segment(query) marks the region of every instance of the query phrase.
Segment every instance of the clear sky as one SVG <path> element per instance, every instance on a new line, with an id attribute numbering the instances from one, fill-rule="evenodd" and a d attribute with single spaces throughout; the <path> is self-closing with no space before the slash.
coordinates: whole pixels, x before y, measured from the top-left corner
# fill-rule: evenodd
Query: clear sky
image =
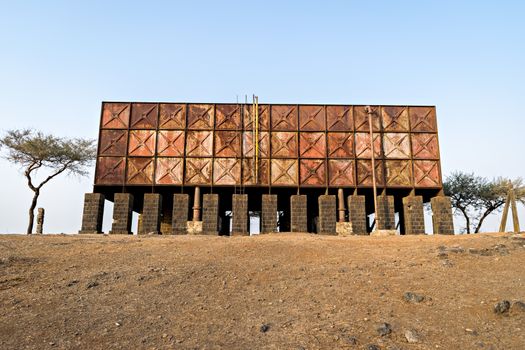
<path id="1" fill-rule="evenodd" d="M 525 1 L 449 1 L 443 0 L 321 1 L 9 1 L 0 1 L 0 129 L 31 127 L 64 136 L 97 138 L 101 100 L 233 102 L 255 92 L 263 103 L 427 104 L 437 106 L 443 173 L 447 174 L 454 170 L 471 171 L 484 176 L 525 176 L 525 126 L 523 105 L 525 97 Z M 92 175 L 84 179 L 62 177 L 44 187 L 39 205 L 47 210 L 45 229 L 52 232 L 73 232 L 80 228 L 83 192 L 90 192 L 93 179 Z M 17 168 L 1 160 L 0 232 L 24 232 L 31 194 Z M 498 217 L 492 217 L 484 230 L 497 230 Z M 521 224 L 525 227 L 525 212 L 520 207 Z"/>

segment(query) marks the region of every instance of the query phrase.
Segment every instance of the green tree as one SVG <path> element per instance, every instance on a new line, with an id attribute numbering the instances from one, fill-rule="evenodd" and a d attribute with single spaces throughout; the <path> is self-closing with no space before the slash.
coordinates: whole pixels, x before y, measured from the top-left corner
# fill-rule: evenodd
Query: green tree
<path id="1" fill-rule="evenodd" d="M 28 129 L 22 130 L 9 130 L 0 140 L 0 147 L 6 151 L 1 156 L 12 163 L 21 167 L 29 188 L 33 191 L 33 196 L 29 211 L 29 221 L 26 234 L 31 234 L 33 230 L 34 218 L 34 213 L 42 187 L 51 180 L 62 173 L 73 174 L 83 176 L 87 175 L 87 168 L 95 158 L 96 154 L 95 141 L 77 138 L 63 138 Z M 45 169 L 46 173 L 42 180 L 37 183 L 36 176 L 40 169 Z"/>

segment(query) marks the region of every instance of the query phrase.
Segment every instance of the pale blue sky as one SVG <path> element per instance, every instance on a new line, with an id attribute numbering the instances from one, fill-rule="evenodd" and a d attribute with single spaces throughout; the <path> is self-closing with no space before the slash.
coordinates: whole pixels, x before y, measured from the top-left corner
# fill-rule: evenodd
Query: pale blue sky
<path id="1" fill-rule="evenodd" d="M 224 1 L 0 1 L 0 93 L 1 129 L 31 127 L 66 136 L 97 137 L 101 100 L 186 101 L 232 102 L 246 94 L 258 94 L 261 102 L 285 103 L 428 104 L 437 106 L 443 172 L 447 174 L 454 169 L 474 172 L 484 176 L 525 176 L 525 125 L 522 105 L 525 95 L 525 1 L 420 1 L 380 1 Z M 91 176 L 82 180 L 62 177 L 43 190 L 40 205 L 47 209 L 46 230 L 54 232 L 71 232 L 79 229 L 83 193 L 89 191 L 93 180 Z M 2 192 L 0 199 L 0 232 L 21 232 L 25 230 L 30 193 L 17 170 L 1 160 Z M 496 230 L 498 218 L 493 216 L 484 229 Z M 520 208 L 522 227 L 525 223 L 524 209 Z"/>

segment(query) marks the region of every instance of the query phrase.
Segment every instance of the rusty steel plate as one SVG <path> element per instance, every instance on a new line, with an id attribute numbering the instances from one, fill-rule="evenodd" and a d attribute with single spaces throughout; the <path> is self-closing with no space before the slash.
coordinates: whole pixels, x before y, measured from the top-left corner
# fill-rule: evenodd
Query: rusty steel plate
<path id="1" fill-rule="evenodd" d="M 243 176 L 243 183 L 247 185 L 254 185 L 256 184 L 254 180 L 255 176 L 255 159 L 243 159 L 243 170 L 242 168 Z M 258 159 L 258 173 L 257 179 L 258 177 L 257 185 L 268 185 L 269 181 L 269 159 Z"/>
<path id="2" fill-rule="evenodd" d="M 410 160 L 385 160 L 386 178 L 387 186 L 396 187 L 412 187 L 412 165 Z"/>
<path id="3" fill-rule="evenodd" d="M 183 183 L 183 173 L 184 159 L 180 157 L 177 158 L 173 157 L 169 157 L 167 158 L 157 158 L 156 168 L 155 173 L 155 183 L 163 185 L 178 185 Z"/>
<path id="4" fill-rule="evenodd" d="M 296 105 L 271 105 L 271 126 L 272 130 L 285 131 L 297 131 L 297 122 L 298 114 Z"/>
<path id="5" fill-rule="evenodd" d="M 127 167 L 127 183 L 129 184 L 146 185 L 153 184 L 154 159 L 141 157 L 142 158 L 128 158 Z"/>
<path id="6" fill-rule="evenodd" d="M 328 158 L 350 158 L 354 157 L 354 137 L 352 133 L 330 132 L 328 134 Z"/>
<path id="7" fill-rule="evenodd" d="M 241 153 L 241 148 L 240 139 L 241 133 L 236 131 L 215 131 L 215 157 L 240 157 Z"/>
<path id="8" fill-rule="evenodd" d="M 326 164 L 324 160 L 316 159 L 300 159 L 300 184 L 304 186 L 324 186 L 326 183 Z"/>
<path id="9" fill-rule="evenodd" d="M 439 168 L 439 161 L 423 160 L 413 160 L 414 168 L 414 177 L 415 187 L 423 188 L 428 187 L 441 187 L 441 178 Z"/>
<path id="10" fill-rule="evenodd" d="M 241 172 L 241 164 L 240 159 L 230 158 L 218 158 L 214 159 L 213 172 L 213 181 L 215 185 L 231 185 L 240 184 Z"/>
<path id="11" fill-rule="evenodd" d="M 124 130 L 101 130 L 100 137 L 99 156 L 125 156 L 127 147 L 127 138 L 128 132 Z"/>
<path id="12" fill-rule="evenodd" d="M 195 129 L 199 130 L 204 129 L 204 130 L 213 129 L 214 125 L 214 115 L 215 117 L 214 105 L 210 104 L 190 104 L 189 106 L 187 120 L 188 129 Z"/>
<path id="13" fill-rule="evenodd" d="M 366 112 L 365 106 L 355 106 L 354 109 L 355 131 L 369 131 L 369 124 L 368 115 Z M 373 112 L 372 117 L 373 132 L 380 131 L 381 119 L 381 108 L 378 106 L 370 106 Z"/>
<path id="14" fill-rule="evenodd" d="M 185 183 L 191 185 L 211 185 L 212 158 L 186 158 L 185 163 Z"/>
<path id="15" fill-rule="evenodd" d="M 326 118 L 325 107 L 323 106 L 299 105 L 299 129 L 305 131 L 325 131 L 326 127 Z"/>
<path id="16" fill-rule="evenodd" d="M 373 185 L 372 166 L 372 160 L 357 160 L 357 185 L 359 186 L 368 187 Z M 375 164 L 376 183 L 379 187 L 384 185 L 384 179 L 383 162 L 379 160 L 375 160 Z"/>
<path id="17" fill-rule="evenodd" d="M 385 158 L 389 158 L 406 159 L 410 158 L 410 139 L 408 133 L 383 133 L 383 144 L 384 154 Z"/>
<path id="18" fill-rule="evenodd" d="M 328 131 L 343 131 L 345 132 L 354 130 L 353 106 L 327 106 L 326 115 L 327 113 L 327 127 Z"/>
<path id="19" fill-rule="evenodd" d="M 271 132 L 271 151 L 272 157 L 279 158 L 297 158 L 297 132 Z"/>
<path id="20" fill-rule="evenodd" d="M 370 137 L 370 133 L 355 133 L 355 153 L 357 158 L 371 158 L 372 153 L 371 152 Z M 381 157 L 381 141 L 380 134 L 374 134 L 374 154 L 376 158 Z"/>
<path id="21" fill-rule="evenodd" d="M 421 133 L 415 133 L 411 134 L 412 140 L 412 150 L 413 158 L 420 159 L 439 159 L 439 150 L 438 145 L 437 134 Z"/>
<path id="22" fill-rule="evenodd" d="M 187 131 L 186 140 L 186 156 L 191 157 L 211 157 L 213 150 L 213 131 Z"/>
<path id="23" fill-rule="evenodd" d="M 437 132 L 436 112 L 434 107 L 409 107 L 409 111 L 411 130 L 415 132 Z"/>
<path id="24" fill-rule="evenodd" d="M 159 130 L 158 134 L 157 155 L 161 156 L 176 157 L 183 156 L 184 154 L 185 132 L 181 130 Z"/>
<path id="25" fill-rule="evenodd" d="M 158 105 L 153 103 L 133 103 L 131 110 L 131 119 L 130 128 L 135 129 L 156 129 L 157 125 L 158 117 Z"/>
<path id="26" fill-rule="evenodd" d="M 155 153 L 155 147 L 156 135 L 155 131 L 151 130 L 131 130 L 130 133 L 128 151 L 128 155 L 133 156 L 153 156 Z"/>
<path id="27" fill-rule="evenodd" d="M 129 124 L 130 114 L 130 104 L 126 103 L 104 103 L 103 106 L 101 128 L 118 129 L 127 129 Z"/>
<path id="28" fill-rule="evenodd" d="M 272 185 L 283 186 L 296 186 L 298 182 L 298 161 L 295 159 L 271 159 L 271 181 Z"/>
<path id="29" fill-rule="evenodd" d="M 99 157 L 97 161 L 97 165 L 95 179 L 96 184 L 119 185 L 124 183 L 125 169 L 125 157 Z"/>
<path id="30" fill-rule="evenodd" d="M 299 143 L 300 157 L 305 158 L 326 158 L 326 140 L 325 133 L 321 132 L 303 132 L 299 134 Z"/>
<path id="31" fill-rule="evenodd" d="M 328 162 L 329 166 L 329 185 L 331 186 L 348 187 L 355 186 L 355 165 L 353 160 L 330 159 Z"/>
<path id="32" fill-rule="evenodd" d="M 259 147 L 258 147 L 259 151 L 258 158 L 269 158 L 270 133 L 268 132 L 258 132 L 259 143 L 258 141 Z M 243 132 L 243 149 L 244 157 L 254 157 L 255 147 L 254 149 L 253 138 L 254 132 Z"/>
<path id="33" fill-rule="evenodd" d="M 186 123 L 186 104 L 173 104 L 169 103 L 167 104 L 160 104 L 159 121 L 159 129 L 185 129 Z"/>
<path id="34" fill-rule="evenodd" d="M 258 112 L 259 130 L 263 130 L 265 131 L 269 130 L 270 122 L 270 105 L 258 105 Z M 255 119 L 255 115 L 252 114 L 252 105 L 244 105 L 244 130 L 254 130 L 254 126 L 253 122 Z"/>
<path id="35" fill-rule="evenodd" d="M 216 105 L 216 118 L 215 127 L 216 129 L 237 130 L 241 130 L 241 109 L 240 105 L 233 104 L 233 105 L 227 104 L 229 105 Z"/>
<path id="36" fill-rule="evenodd" d="M 408 108 L 400 106 L 387 106 L 381 108 L 382 121 L 383 125 L 383 130 L 387 132 L 397 131 L 404 132 L 409 132 L 409 127 Z"/>

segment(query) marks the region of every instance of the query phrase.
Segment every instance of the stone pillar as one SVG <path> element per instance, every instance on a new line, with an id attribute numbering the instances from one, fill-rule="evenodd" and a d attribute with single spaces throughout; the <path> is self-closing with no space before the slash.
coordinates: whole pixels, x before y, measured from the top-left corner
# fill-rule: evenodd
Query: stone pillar
<path id="1" fill-rule="evenodd" d="M 404 212 L 404 216 L 405 234 L 425 234 L 424 215 L 423 204 L 423 200 L 422 196 L 415 196 L 411 195 L 402 199 L 403 203 Z"/>
<path id="2" fill-rule="evenodd" d="M 268 233 L 277 231 L 277 195 L 263 194 L 262 197 L 262 202 L 261 225 L 261 233 Z"/>
<path id="3" fill-rule="evenodd" d="M 218 235 L 218 226 L 219 221 L 218 208 L 219 197 L 218 194 L 205 194 L 203 197 L 202 220 L 202 233 L 210 235 Z"/>
<path id="4" fill-rule="evenodd" d="M 200 193 L 200 187 L 196 186 L 194 190 L 194 204 L 192 210 L 193 208 L 193 221 L 200 221 L 200 214 L 201 207 L 200 202 L 201 204 Z"/>
<path id="5" fill-rule="evenodd" d="M 345 208 L 344 197 L 344 193 L 342 188 L 339 188 L 338 191 L 338 222 L 344 222 L 346 221 L 345 214 Z"/>
<path id="6" fill-rule="evenodd" d="M 454 235 L 453 215 L 450 197 L 442 196 L 431 198 L 432 215 L 433 229 L 433 234 L 447 234 Z"/>
<path id="7" fill-rule="evenodd" d="M 160 194 L 154 193 L 145 193 L 144 196 L 144 202 L 142 216 L 142 227 L 141 234 L 161 234 L 160 227 L 162 204 L 162 198 Z"/>
<path id="8" fill-rule="evenodd" d="M 320 234 L 325 234 L 336 235 L 336 197 L 333 195 L 322 195 L 318 197 L 319 215 L 317 225 L 317 232 Z"/>
<path id="9" fill-rule="evenodd" d="M 189 206 L 189 194 L 174 194 L 173 197 L 172 222 L 172 234 L 177 235 L 183 234 L 187 234 L 187 226 Z"/>
<path id="10" fill-rule="evenodd" d="M 80 234 L 95 233 L 102 233 L 102 226 L 104 206 L 105 196 L 99 193 L 86 193 L 84 199 L 84 205 L 81 230 L 79 232 Z"/>
<path id="11" fill-rule="evenodd" d="M 42 234 L 43 232 L 43 228 L 45 211 L 44 208 L 38 208 L 36 224 L 36 233 L 38 234 Z"/>
<path id="12" fill-rule="evenodd" d="M 132 234 L 131 229 L 132 218 L 133 202 L 133 195 L 126 193 L 115 193 L 114 197 L 113 220 L 111 230 L 108 234 Z"/>
<path id="13" fill-rule="evenodd" d="M 248 194 L 233 194 L 232 199 L 232 228 L 231 235 L 240 235 L 249 236 L 248 223 Z"/>
<path id="14" fill-rule="evenodd" d="M 351 229 L 353 234 L 362 235 L 367 235 L 367 228 L 366 221 L 367 217 L 366 215 L 365 196 L 361 195 L 351 195 L 347 197 L 349 217 L 349 221 L 351 224 Z"/>
<path id="15" fill-rule="evenodd" d="M 291 207 L 290 205 L 291 211 L 291 232 L 307 232 L 307 195 L 292 195 L 291 198 Z"/>
<path id="16" fill-rule="evenodd" d="M 395 223 L 394 200 L 393 196 L 381 195 L 377 197 L 377 203 L 378 209 L 377 207 L 378 212 L 376 214 L 376 226 L 378 230 L 396 230 Z"/>

